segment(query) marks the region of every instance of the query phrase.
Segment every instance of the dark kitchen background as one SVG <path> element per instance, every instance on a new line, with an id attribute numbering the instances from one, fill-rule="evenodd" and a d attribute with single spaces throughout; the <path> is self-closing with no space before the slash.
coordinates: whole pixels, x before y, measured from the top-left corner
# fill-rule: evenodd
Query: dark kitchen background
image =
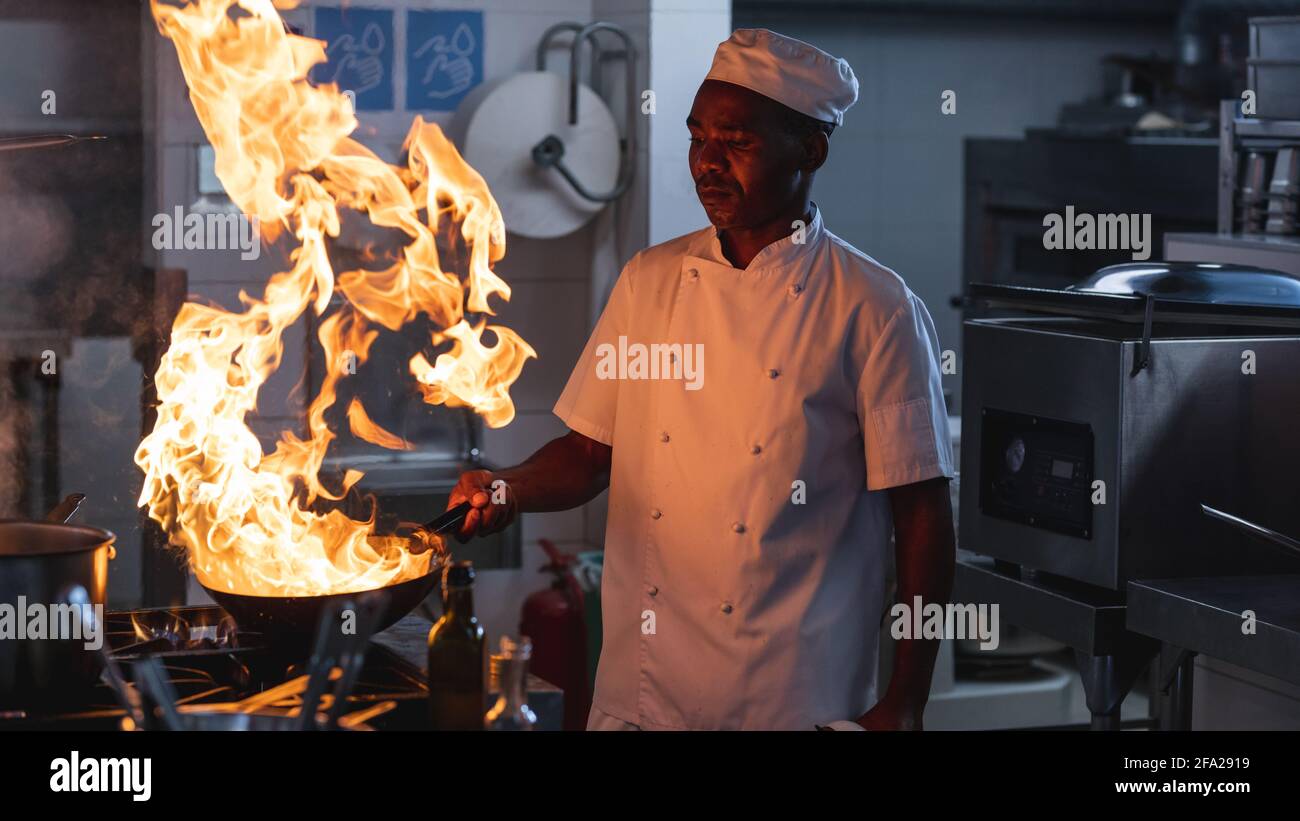
<path id="1" fill-rule="evenodd" d="M 506 258 L 496 267 L 515 292 L 500 318 L 539 351 L 512 391 L 519 415 L 509 427 L 491 431 L 463 412 L 425 406 L 408 389 L 402 366 L 419 340 L 414 332 L 384 340 L 362 389 L 377 421 L 418 444 L 416 452 L 394 455 L 344 437 L 331 467 L 361 467 L 383 510 L 411 519 L 435 513 L 460 470 L 476 461 L 512 465 L 564 430 L 552 409 L 621 264 L 639 249 L 706 225 L 686 168 L 685 114 L 717 44 L 735 27 L 768 27 L 815 44 L 850 61 L 861 83 L 859 102 L 833 136 L 831 158 L 814 191 L 829 228 L 902 275 L 934 315 L 942 347 L 961 356 L 966 282 L 1060 287 L 1080 280 L 1101 266 L 1130 260 L 1129 251 L 1044 252 L 1041 218 L 1072 203 L 1082 212 L 1152 214 L 1152 259 L 1169 254 L 1166 236 L 1204 234 L 1221 229 L 1219 189 L 1221 100 L 1238 100 L 1247 83 L 1250 17 L 1300 14 L 1300 2 L 1133 0 L 734 0 L 370 0 L 355 6 L 380 13 L 382 81 L 359 94 L 360 139 L 390 162 L 397 159 L 413 114 L 438 122 L 461 141 L 476 90 L 534 69 L 543 32 L 557 23 L 600 20 L 621 25 L 636 44 L 634 88 L 655 91 L 656 113 L 635 118 L 635 181 L 619 200 L 557 237 L 511 231 Z M 142 478 L 131 457 L 149 423 L 150 379 L 176 307 L 187 296 L 232 307 L 286 264 L 283 247 L 268 246 L 254 262 L 229 252 L 154 249 L 151 222 L 158 213 L 230 209 L 189 102 L 172 46 L 158 35 L 145 4 L 124 0 L 0 0 L 0 138 L 50 133 L 108 137 L 44 150 L 0 152 L 0 517 L 38 517 L 68 492 L 88 494 L 78 518 L 118 534 L 108 598 L 111 609 L 203 602 L 204 594 L 136 506 Z M 1076 725 L 1090 717 L 1073 657 L 1063 643 L 1011 627 L 1002 654 L 981 654 L 964 641 L 944 644 L 926 722 L 933 729 Z M 539 538 L 582 557 L 587 581 L 597 580 L 605 517 L 603 497 L 580 511 L 528 516 L 505 536 L 471 549 L 480 569 L 476 602 L 490 638 L 516 630 L 523 597 L 546 584 Z M 1300 688 L 1234 667 L 1198 663 L 1197 726 L 1300 726 Z M 467 88 L 418 104 L 418 77 L 397 58 L 419 36 L 408 11 L 465 11 L 472 40 L 461 53 L 472 69 Z M 284 363 L 261 397 L 252 426 L 269 446 L 280 430 L 299 430 L 322 369 L 310 321 L 286 335 Z M 592 61 L 587 80 L 623 128 L 625 60 L 614 54 Z M 307 2 L 284 17 L 304 34 L 329 38 L 336 2 Z M 1254 263 L 1300 274 L 1300 255 L 1272 248 Z M 955 441 L 960 444 L 961 380 L 944 376 Z M 1124 717 L 1147 715 L 1147 693 L 1140 685 L 1124 704 Z M 550 55 L 551 70 L 568 71 L 567 46 Z M 941 94 L 955 90 L 956 114 L 941 113 Z M 1202 247 L 1181 258 L 1211 260 L 1214 252 Z M 54 92 L 54 113 L 43 111 L 47 91 Z"/>

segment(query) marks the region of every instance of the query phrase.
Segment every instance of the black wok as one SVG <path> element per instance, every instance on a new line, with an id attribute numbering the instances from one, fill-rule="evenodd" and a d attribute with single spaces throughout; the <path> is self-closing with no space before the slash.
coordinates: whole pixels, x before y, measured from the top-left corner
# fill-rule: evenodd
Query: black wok
<path id="1" fill-rule="evenodd" d="M 260 633 L 269 644 L 286 649 L 309 650 L 321 616 L 335 603 L 361 595 L 367 591 L 311 596 L 276 597 L 237 594 L 210 588 L 205 585 L 204 589 L 234 620 L 240 629 Z M 442 562 L 435 557 L 428 573 L 420 577 L 378 589 L 386 596 L 376 618 L 375 633 L 397 622 L 425 599 L 441 577 Z"/>
<path id="2" fill-rule="evenodd" d="M 234 620 L 241 630 L 260 632 L 268 643 L 283 649 L 307 650 L 315 634 L 321 617 L 334 603 L 369 592 L 363 591 L 315 596 L 278 597 L 243 595 L 212 589 L 204 585 L 204 589 Z M 439 580 L 447 557 L 442 553 L 434 553 L 430 562 L 430 571 L 423 576 L 379 589 L 386 597 L 377 614 L 373 630 L 379 632 L 394 624 L 421 603 Z M 417 530 L 429 534 L 445 534 L 459 525 L 472 507 L 466 502 L 445 512 L 431 522 L 418 526 Z"/>

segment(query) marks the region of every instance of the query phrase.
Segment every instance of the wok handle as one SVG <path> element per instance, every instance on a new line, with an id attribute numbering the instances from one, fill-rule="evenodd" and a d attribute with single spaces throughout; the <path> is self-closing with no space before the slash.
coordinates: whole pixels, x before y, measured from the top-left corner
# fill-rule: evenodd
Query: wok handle
<path id="1" fill-rule="evenodd" d="M 461 523 L 473 507 L 470 501 L 466 501 L 448 510 L 436 518 L 426 523 L 422 528 L 426 531 L 437 534 L 442 534 L 454 529 Z"/>
<path id="2" fill-rule="evenodd" d="M 413 553 L 423 552 L 433 546 L 431 536 L 444 534 L 457 528 L 473 507 L 470 502 L 466 501 L 447 511 L 429 522 L 422 524 L 408 523 L 404 522 L 399 525 L 400 530 L 409 528 L 408 543 Z"/>

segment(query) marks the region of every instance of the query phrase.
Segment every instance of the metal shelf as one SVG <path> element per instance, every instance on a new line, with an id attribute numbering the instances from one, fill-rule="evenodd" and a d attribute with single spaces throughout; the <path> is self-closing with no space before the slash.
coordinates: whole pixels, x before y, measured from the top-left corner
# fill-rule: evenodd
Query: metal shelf
<path id="1" fill-rule="evenodd" d="M 1219 148 L 1219 187 L 1217 227 L 1220 234 L 1232 234 L 1236 229 L 1235 201 L 1237 192 L 1238 172 L 1237 152 L 1243 140 L 1275 141 L 1280 147 L 1293 143 L 1300 147 L 1300 121 L 1266 120 L 1236 117 L 1237 100 L 1223 100 L 1220 104 Z M 1275 147 L 1256 143 L 1250 147 L 1267 149 Z"/>
<path id="2" fill-rule="evenodd" d="M 1249 138 L 1300 139 L 1300 121 L 1263 120 L 1238 118 L 1233 120 L 1233 130 L 1238 137 Z"/>
<path id="3" fill-rule="evenodd" d="M 1300 254 L 1300 236 L 1264 234 L 1243 234 L 1239 232 L 1231 234 L 1197 233 L 1169 233 L 1165 235 L 1166 242 L 1172 241 L 1190 243 L 1196 243 L 1271 252 L 1292 253 Z M 1270 267 L 1265 264 L 1258 267 Z"/>

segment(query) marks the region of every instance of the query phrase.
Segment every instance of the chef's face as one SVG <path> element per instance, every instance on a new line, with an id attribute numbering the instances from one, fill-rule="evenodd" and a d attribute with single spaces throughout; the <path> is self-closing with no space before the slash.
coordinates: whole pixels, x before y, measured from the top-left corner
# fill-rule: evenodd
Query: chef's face
<path id="1" fill-rule="evenodd" d="M 788 126 L 788 111 L 777 102 L 740 86 L 713 80 L 703 81 L 686 123 L 690 132 L 689 164 L 698 195 L 711 223 L 718 229 L 753 228 L 770 222 L 803 203 L 812 174 L 825 158 L 824 145 L 816 146 L 794 134 Z"/>

